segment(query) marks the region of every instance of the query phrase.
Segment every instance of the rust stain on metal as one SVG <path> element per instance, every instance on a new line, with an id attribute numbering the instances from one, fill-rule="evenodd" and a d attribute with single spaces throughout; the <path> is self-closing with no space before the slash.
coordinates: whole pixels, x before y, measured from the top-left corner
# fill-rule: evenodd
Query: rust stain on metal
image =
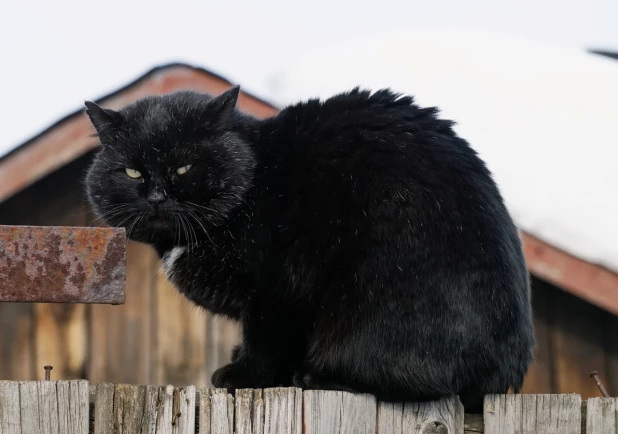
<path id="1" fill-rule="evenodd" d="M 0 302 L 37 302 L 123 304 L 125 300 L 126 235 L 124 229 L 114 228 L 39 227 L 27 226 L 0 226 Z"/>

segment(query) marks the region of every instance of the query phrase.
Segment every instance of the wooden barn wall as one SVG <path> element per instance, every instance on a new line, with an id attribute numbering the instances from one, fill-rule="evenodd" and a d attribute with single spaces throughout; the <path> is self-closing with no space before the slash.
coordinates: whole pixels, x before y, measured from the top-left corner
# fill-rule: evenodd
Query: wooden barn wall
<path id="1" fill-rule="evenodd" d="M 535 351 L 535 361 L 528 373 L 524 383 L 522 393 L 580 393 L 583 399 L 601 396 L 599 390 L 588 374 L 592 371 L 598 371 L 610 394 L 618 395 L 618 321 L 617 317 L 543 281 L 532 278 L 534 318 L 537 344 Z"/>
<path id="2" fill-rule="evenodd" d="M 160 265 L 152 249 L 144 244 L 129 242 L 127 253 L 127 273 L 126 304 L 120 306 L 56 304 L 24 304 L 8 303 L 0 304 L 0 379 L 19 380 L 43 379 L 43 366 L 48 364 L 54 366 L 53 379 L 69 379 L 84 378 L 94 382 L 153 384 L 164 384 L 209 386 L 212 371 L 229 360 L 231 350 L 238 339 L 238 327 L 225 320 L 212 317 L 180 296 L 163 275 L 159 273 Z M 0 224 L 78 226 L 97 225 L 96 220 L 85 199 L 83 180 L 92 155 L 87 154 L 0 205 Z"/>
<path id="3" fill-rule="evenodd" d="M 93 382 L 166 384 L 206 386 L 214 369 L 229 361 L 231 349 L 238 339 L 238 329 L 229 322 L 213 317 L 193 306 L 178 294 L 160 272 L 158 260 L 149 246 L 131 242 L 128 246 L 126 304 L 119 306 L 52 304 L 0 304 L 0 379 L 19 380 L 43 379 L 43 365 L 54 365 L 53 379 L 85 378 Z M 618 318 L 544 282 L 533 279 L 533 303 L 537 339 L 536 360 L 526 377 L 523 393 L 580 393 L 582 398 L 600 395 L 589 375 L 590 371 L 598 370 L 611 393 L 618 395 Z M 0 205 L 0 224 L 63 225 L 89 225 L 96 224 L 85 199 L 82 180 L 92 155 L 86 155 L 44 179 Z"/>

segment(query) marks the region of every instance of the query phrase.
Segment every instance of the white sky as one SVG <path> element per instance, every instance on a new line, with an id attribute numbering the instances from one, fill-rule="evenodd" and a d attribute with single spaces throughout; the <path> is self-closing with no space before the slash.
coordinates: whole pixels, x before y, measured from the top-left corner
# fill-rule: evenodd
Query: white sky
<path id="1" fill-rule="evenodd" d="M 465 27 L 495 31 L 568 47 L 599 47 L 618 49 L 618 0 L 523 0 L 504 2 L 493 0 L 435 0 L 427 1 L 391 0 L 370 1 L 350 0 L 343 1 L 327 0 L 297 1 L 287 0 L 187 1 L 123 1 L 32 0 L 10 1 L 0 1 L 0 155 L 33 135 L 67 113 L 80 108 L 83 100 L 95 98 L 116 89 L 156 65 L 176 61 L 190 62 L 217 72 L 266 98 L 277 96 L 277 72 L 298 56 L 335 41 L 339 42 L 397 30 L 416 29 L 420 27 Z"/>

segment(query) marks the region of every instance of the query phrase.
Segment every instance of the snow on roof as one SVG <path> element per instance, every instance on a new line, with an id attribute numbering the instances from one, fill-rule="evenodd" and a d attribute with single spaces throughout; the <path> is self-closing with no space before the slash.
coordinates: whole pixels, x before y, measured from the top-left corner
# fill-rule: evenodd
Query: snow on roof
<path id="1" fill-rule="evenodd" d="M 397 33 L 325 47 L 298 58 L 278 75 L 280 88 L 276 99 L 283 104 L 315 96 L 326 97 L 358 85 L 374 90 L 384 87 L 413 95 L 419 104 L 440 107 L 443 117 L 457 121 L 456 131 L 476 149 L 492 171 L 513 216 L 522 230 L 585 261 L 596 263 L 618 272 L 618 61 L 581 51 L 571 52 L 491 35 L 445 31 Z"/>

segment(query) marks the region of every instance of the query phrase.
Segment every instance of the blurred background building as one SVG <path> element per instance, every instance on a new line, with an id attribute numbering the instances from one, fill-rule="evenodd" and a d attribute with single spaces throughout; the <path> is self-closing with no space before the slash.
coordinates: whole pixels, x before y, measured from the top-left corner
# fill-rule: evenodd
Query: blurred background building
<path id="1" fill-rule="evenodd" d="M 216 94 L 237 82 L 244 88 L 239 108 L 257 117 L 270 116 L 286 103 L 314 96 L 325 97 L 358 85 L 372 89 L 386 87 L 415 96 L 419 104 L 440 106 L 444 117 L 457 121 L 456 129 L 481 154 L 494 174 L 524 238 L 527 262 L 533 275 L 533 303 L 537 336 L 536 361 L 525 382 L 524 392 L 580 393 L 583 398 L 600 395 L 588 373 L 599 370 L 611 393 L 618 394 L 618 63 L 618 3 L 607 0 L 573 3 L 551 0 L 541 3 L 526 0 L 508 5 L 482 0 L 467 2 L 444 0 L 422 4 L 391 0 L 380 2 L 318 2 L 302 4 L 279 1 L 227 3 L 219 2 L 110 2 L 95 5 L 71 1 L 6 3 L 0 7 L 0 224 L 68 225 L 79 226 L 96 224 L 85 199 L 83 179 L 97 142 L 81 107 L 84 99 L 97 99 L 106 107 L 119 108 L 143 96 L 189 88 Z M 227 361 L 239 334 L 236 326 L 197 309 L 177 294 L 158 269 L 159 265 L 150 247 L 129 242 L 126 305 L 120 306 L 0 304 L 0 379 L 42 379 L 44 364 L 54 365 L 53 378 L 150 384 L 207 385 L 212 371 Z"/>

